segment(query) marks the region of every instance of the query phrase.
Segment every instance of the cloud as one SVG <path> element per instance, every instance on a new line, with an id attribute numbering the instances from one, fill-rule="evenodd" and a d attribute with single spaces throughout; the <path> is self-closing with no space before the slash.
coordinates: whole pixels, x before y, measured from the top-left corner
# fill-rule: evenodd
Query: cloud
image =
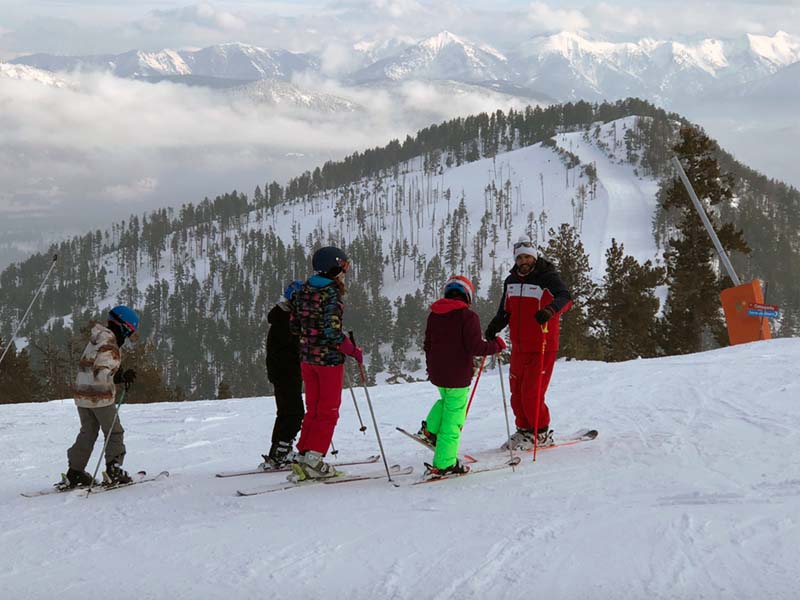
<path id="1" fill-rule="evenodd" d="M 525 103 L 496 93 L 466 86 L 454 88 L 448 84 L 411 82 L 383 89 L 349 88 L 330 80 L 307 78 L 296 81 L 307 88 L 346 97 L 364 108 L 354 112 L 316 114 L 297 108 L 260 104 L 238 96 L 229 96 L 217 91 L 165 82 L 153 84 L 101 74 L 72 74 L 70 87 L 58 88 L 27 81 L 3 80 L 0 90 L 0 181 L 4 181 L 0 204 L 0 219 L 79 231 L 146 210 L 196 201 L 235 189 L 251 193 L 255 186 L 274 179 L 282 183 L 304 171 L 369 147 L 379 146 L 443 119 Z"/>
<path id="2" fill-rule="evenodd" d="M 137 181 L 130 183 L 117 184 L 108 186 L 101 191 L 114 202 L 127 202 L 140 200 L 155 191 L 158 186 L 158 180 L 151 177 L 143 177 Z"/>
<path id="3" fill-rule="evenodd" d="M 149 33 L 154 33 L 159 31 L 188 26 L 198 27 L 221 32 L 239 32 L 247 29 L 245 20 L 229 12 L 217 9 L 209 3 L 201 3 L 176 9 L 162 10 L 153 11 L 145 18 L 134 23 L 134 27 L 138 27 Z"/>
<path id="4" fill-rule="evenodd" d="M 527 21 L 531 26 L 540 31 L 561 31 L 565 30 L 572 31 L 584 30 L 590 27 L 591 23 L 580 10 L 553 8 L 549 5 L 543 2 L 534 2 L 529 7 L 527 13 Z"/>

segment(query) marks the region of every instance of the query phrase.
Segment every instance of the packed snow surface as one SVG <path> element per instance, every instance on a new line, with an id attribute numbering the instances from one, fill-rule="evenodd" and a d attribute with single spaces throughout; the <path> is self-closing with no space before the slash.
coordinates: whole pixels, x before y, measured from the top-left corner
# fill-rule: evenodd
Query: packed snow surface
<path id="1" fill-rule="evenodd" d="M 430 452 L 394 431 L 395 424 L 416 429 L 436 394 L 429 382 L 370 388 L 389 462 L 416 467 L 397 489 L 382 480 L 311 487 L 246 498 L 235 497 L 236 488 L 254 488 L 281 480 L 280 473 L 222 480 L 214 477 L 217 471 L 252 467 L 260 461 L 275 412 L 272 398 L 122 406 L 130 469 L 170 470 L 171 478 L 85 498 L 75 492 L 25 499 L 19 493 L 44 488 L 65 468 L 65 453 L 79 427 L 72 401 L 0 406 L 0 591 L 4 599 L 82 599 L 87 597 L 204 599 L 209 598 L 436 598 L 517 599 L 522 597 L 615 599 L 718 598 L 796 598 L 800 583 L 800 410 L 800 339 L 781 339 L 687 356 L 619 363 L 558 362 L 548 397 L 557 433 L 595 426 L 601 433 L 596 441 L 541 452 L 535 464 L 525 454 L 520 468 L 411 487 Z M 494 370 L 483 375 L 463 433 L 462 448 L 488 463 L 504 455 L 489 452 L 503 441 L 505 430 L 499 378 Z M 349 393 L 343 396 L 342 414 L 334 440 L 341 461 L 374 453 L 377 445 L 362 389 L 356 390 L 369 430 L 361 435 Z M 380 463 L 350 471 L 381 471 Z"/>

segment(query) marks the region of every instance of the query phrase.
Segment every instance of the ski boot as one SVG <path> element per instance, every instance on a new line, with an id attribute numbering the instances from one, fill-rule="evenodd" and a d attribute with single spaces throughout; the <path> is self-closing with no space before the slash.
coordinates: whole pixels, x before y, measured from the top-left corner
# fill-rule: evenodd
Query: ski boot
<path id="1" fill-rule="evenodd" d="M 63 485 L 68 488 L 85 487 L 91 486 L 94 480 L 88 472 L 69 468 L 64 478 Z"/>
<path id="2" fill-rule="evenodd" d="M 421 423 L 421 427 L 417 433 L 416 436 L 433 450 L 435 449 L 437 438 L 436 434 L 431 433 L 427 428 L 427 423 L 423 420 Z"/>
<path id="3" fill-rule="evenodd" d="M 468 473 L 471 468 L 467 465 L 463 465 L 458 459 L 455 464 L 445 469 L 441 469 L 434 467 L 427 463 L 424 462 L 426 469 L 422 477 L 423 480 L 434 480 L 439 479 L 453 475 L 459 475 Z"/>
<path id="4" fill-rule="evenodd" d="M 324 479 L 338 476 L 340 474 L 333 465 L 324 462 L 322 453 L 313 451 L 307 451 L 303 454 L 299 454 L 291 465 L 292 473 L 286 479 L 295 483 L 309 479 Z"/>
<path id="5" fill-rule="evenodd" d="M 554 431 L 547 429 L 542 429 L 537 434 L 537 447 L 541 448 L 544 447 L 551 446 L 555 444 L 554 435 Z"/>
<path id="6" fill-rule="evenodd" d="M 294 460 L 297 455 L 292 448 L 292 442 L 284 442 L 282 441 L 272 445 L 268 454 L 261 456 L 265 460 L 259 464 L 258 468 L 265 471 L 279 470 L 289 466 Z"/>
<path id="7" fill-rule="evenodd" d="M 501 446 L 501 450 L 508 450 L 510 446 L 511 450 L 526 451 L 532 449 L 534 445 L 534 434 L 532 430 L 522 429 L 519 429 Z"/>
<path id="8" fill-rule="evenodd" d="M 114 486 L 124 484 L 132 483 L 132 479 L 128 473 L 116 462 L 112 462 L 107 465 L 104 474 L 104 485 L 109 486 Z"/>

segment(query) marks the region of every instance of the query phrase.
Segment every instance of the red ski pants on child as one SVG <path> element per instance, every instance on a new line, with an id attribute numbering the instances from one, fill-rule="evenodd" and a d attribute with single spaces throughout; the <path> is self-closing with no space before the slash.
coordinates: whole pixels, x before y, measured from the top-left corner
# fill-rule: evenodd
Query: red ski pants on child
<path id="1" fill-rule="evenodd" d="M 330 447 L 335 427 L 338 422 L 344 371 L 344 365 L 330 366 L 313 365 L 302 361 L 301 366 L 302 379 L 305 385 L 305 396 L 306 410 L 297 447 L 298 452 L 315 451 L 325 455 Z"/>
<path id="2" fill-rule="evenodd" d="M 515 421 L 517 429 L 534 430 L 541 430 L 549 428 L 550 420 L 549 410 L 545 402 L 545 395 L 552 373 L 556 358 L 557 351 L 545 351 L 542 364 L 542 352 L 523 352 L 512 349 L 510 367 L 510 380 L 511 404 L 515 417 Z M 538 423 L 536 421 L 536 412 L 537 400 L 539 400 Z M 541 376 L 539 371 L 541 364 Z"/>

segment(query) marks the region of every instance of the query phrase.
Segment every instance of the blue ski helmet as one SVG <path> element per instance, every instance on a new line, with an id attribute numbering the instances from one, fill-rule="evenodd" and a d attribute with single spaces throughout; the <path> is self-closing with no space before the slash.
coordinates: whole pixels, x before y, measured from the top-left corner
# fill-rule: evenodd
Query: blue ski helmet
<path id="1" fill-rule="evenodd" d="M 131 335 L 137 330 L 139 323 L 139 316 L 131 308 L 121 305 L 112 309 L 109 313 L 110 320 L 111 320 L 121 325 L 127 336 Z"/>
<path id="2" fill-rule="evenodd" d="M 293 296 L 297 292 L 303 287 L 303 281 L 299 280 L 294 280 L 286 287 L 283 293 L 284 298 L 288 301 L 291 302 Z"/>
<path id="3" fill-rule="evenodd" d="M 349 258 L 341 249 L 331 246 L 321 248 L 314 253 L 312 260 L 312 265 L 315 272 L 332 277 L 339 275 L 342 271 L 346 272 L 349 267 Z"/>

